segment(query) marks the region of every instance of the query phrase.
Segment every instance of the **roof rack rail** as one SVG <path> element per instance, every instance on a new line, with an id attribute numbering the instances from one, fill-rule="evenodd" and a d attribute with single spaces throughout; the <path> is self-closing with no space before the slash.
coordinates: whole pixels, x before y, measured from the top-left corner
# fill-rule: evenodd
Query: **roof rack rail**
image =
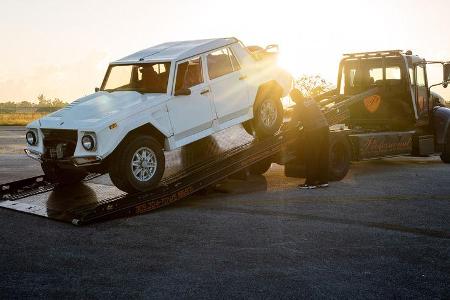
<path id="1" fill-rule="evenodd" d="M 370 57 L 392 56 L 398 56 L 402 54 L 403 52 L 403 50 L 387 50 L 383 51 L 364 52 L 354 53 L 347 53 L 342 55 L 345 56 L 348 58 Z"/>

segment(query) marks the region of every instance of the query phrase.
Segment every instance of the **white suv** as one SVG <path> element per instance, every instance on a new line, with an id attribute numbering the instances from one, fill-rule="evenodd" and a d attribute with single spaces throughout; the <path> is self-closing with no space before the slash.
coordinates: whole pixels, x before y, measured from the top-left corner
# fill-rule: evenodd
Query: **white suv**
<path id="1" fill-rule="evenodd" d="M 246 130 L 261 137 L 272 135 L 278 131 L 283 118 L 283 110 L 280 99 L 290 91 L 293 77 L 277 67 L 274 56 L 257 47 L 247 48 L 236 38 L 213 39 L 164 43 L 138 52 L 110 64 L 100 89 L 96 89 L 96 93 L 76 100 L 64 108 L 29 124 L 26 138 L 28 145 L 25 151 L 29 156 L 40 161 L 44 172 L 49 179 L 62 183 L 72 183 L 82 180 L 88 172 L 109 173 L 112 181 L 120 189 L 127 192 L 144 191 L 155 187 L 162 177 L 165 167 L 165 152 L 185 145 L 242 122 Z"/>

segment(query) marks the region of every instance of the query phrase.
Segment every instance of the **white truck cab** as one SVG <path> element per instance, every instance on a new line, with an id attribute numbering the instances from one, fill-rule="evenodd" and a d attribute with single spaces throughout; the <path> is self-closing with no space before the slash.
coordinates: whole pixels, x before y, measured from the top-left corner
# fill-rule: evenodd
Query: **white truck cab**
<path id="1" fill-rule="evenodd" d="M 292 86 L 292 77 L 276 66 L 276 55 L 260 55 L 245 48 L 241 42 L 235 38 L 212 39 L 164 43 L 138 52 L 111 63 L 100 88 L 94 94 L 78 99 L 62 109 L 28 124 L 26 153 L 31 157 L 41 161 L 43 170 L 48 177 L 61 183 L 79 181 L 90 171 L 109 172 L 113 183 L 119 188 L 128 192 L 149 190 L 158 184 L 164 172 L 164 152 L 178 148 L 237 124 L 243 123 L 246 130 L 262 137 L 273 134 L 279 129 L 283 116 L 280 98 L 288 94 Z"/>

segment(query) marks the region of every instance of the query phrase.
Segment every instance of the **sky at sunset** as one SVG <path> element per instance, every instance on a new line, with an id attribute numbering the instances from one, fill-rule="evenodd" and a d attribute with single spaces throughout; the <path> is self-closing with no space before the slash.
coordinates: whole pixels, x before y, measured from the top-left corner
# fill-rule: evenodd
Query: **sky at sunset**
<path id="1" fill-rule="evenodd" d="M 100 85 L 108 62 L 153 45 L 167 41 L 236 36 L 248 45 L 254 44 L 265 45 L 275 43 L 280 45 L 282 65 L 297 76 L 301 74 L 318 74 L 335 84 L 339 59 L 344 52 L 390 49 L 408 49 L 430 60 L 450 60 L 450 0 L 408 1 L 282 1 L 216 1 L 148 0 L 108 1 L 16 0 L 0 0 L 0 101 L 34 100 L 41 93 L 51 98 L 57 97 L 69 102 L 93 92 L 95 87 Z M 438 82 L 441 78 L 441 73 L 433 69 L 431 81 Z M 450 100 L 450 89 L 444 90 L 435 89 Z"/>

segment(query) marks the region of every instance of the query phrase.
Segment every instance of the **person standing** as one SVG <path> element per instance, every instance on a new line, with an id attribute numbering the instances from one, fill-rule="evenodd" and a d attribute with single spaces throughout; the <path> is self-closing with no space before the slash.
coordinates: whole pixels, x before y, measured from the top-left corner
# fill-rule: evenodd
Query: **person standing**
<path id="1" fill-rule="evenodd" d="M 294 108 L 292 119 L 294 121 L 300 121 L 303 126 L 305 141 L 302 145 L 305 147 L 306 179 L 304 184 L 299 185 L 299 189 L 313 189 L 319 187 L 328 187 L 329 165 L 329 126 L 327 120 L 315 100 L 311 97 L 307 98 L 297 89 L 293 89 L 290 94 L 291 98 L 296 104 Z"/>

